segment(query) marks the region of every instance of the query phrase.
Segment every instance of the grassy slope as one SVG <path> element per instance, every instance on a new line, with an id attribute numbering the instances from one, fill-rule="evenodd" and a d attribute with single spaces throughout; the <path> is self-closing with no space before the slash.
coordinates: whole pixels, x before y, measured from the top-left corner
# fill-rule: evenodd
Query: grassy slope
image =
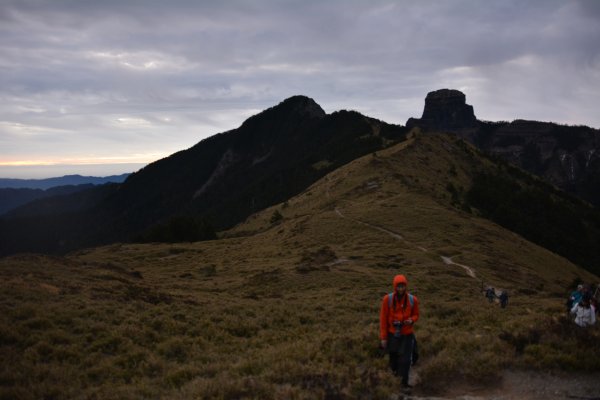
<path id="1" fill-rule="evenodd" d="M 203 398 L 308 398 L 387 398 L 397 391 L 397 383 L 386 371 L 386 360 L 376 352 L 380 300 L 391 288 L 393 274 L 406 273 L 411 291 L 420 298 L 422 318 L 417 329 L 423 362 L 415 371 L 422 381 L 420 391 L 443 391 L 449 381 L 488 382 L 506 367 L 600 370 L 599 356 L 580 346 L 598 337 L 598 330 L 575 336 L 560 318 L 567 286 L 577 277 L 589 282 L 599 280 L 565 260 L 485 220 L 451 207 L 447 184 L 450 180 L 456 188 L 467 188 L 473 166 L 487 163 L 471 148 L 444 136 L 417 138 L 353 162 L 327 176 L 297 197 L 257 214 L 216 241 L 187 244 L 116 245 L 82 251 L 63 258 L 22 255 L 0 260 L 0 398 Z M 509 290 L 510 306 L 504 310 L 483 300 L 482 283 Z M 477 278 L 469 276 L 461 266 L 444 264 L 441 255 L 472 268 Z M 284 216 L 277 224 L 270 221 L 276 209 Z"/>

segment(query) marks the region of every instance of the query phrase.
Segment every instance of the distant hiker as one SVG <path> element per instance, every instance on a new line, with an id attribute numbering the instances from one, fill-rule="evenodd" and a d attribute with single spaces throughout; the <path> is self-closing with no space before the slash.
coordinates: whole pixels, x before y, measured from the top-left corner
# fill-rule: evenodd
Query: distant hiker
<path id="1" fill-rule="evenodd" d="M 508 302 L 508 294 L 506 290 L 502 290 L 502 291 L 499 297 L 501 307 L 504 308 L 507 306 Z"/>
<path id="2" fill-rule="evenodd" d="M 381 306 L 380 317 L 380 340 L 381 348 L 386 349 L 389 355 L 389 365 L 394 375 L 402 377 L 402 386 L 406 388 L 410 388 L 409 381 L 409 374 L 411 363 L 416 361 L 413 357 L 415 338 L 413 330 L 413 326 L 419 317 L 419 303 L 417 297 L 408 293 L 407 288 L 407 278 L 403 275 L 396 275 L 393 280 L 393 285 L 394 291 L 384 296 Z"/>
<path id="3" fill-rule="evenodd" d="M 495 289 L 492 287 L 488 287 L 486 290 L 485 295 L 489 302 L 492 303 L 495 299 L 496 298 Z"/>
<path id="4" fill-rule="evenodd" d="M 582 284 L 579 284 L 576 290 L 572 292 L 567 302 L 567 308 L 570 312 L 573 308 L 575 306 L 580 302 L 583 296 L 583 292 L 584 288 Z"/>
<path id="5" fill-rule="evenodd" d="M 595 311 L 594 307 L 590 303 L 590 296 L 584 296 L 579 303 L 572 308 L 571 313 L 575 315 L 575 319 L 574 321 L 578 326 L 583 327 L 591 326 L 595 324 L 596 320 Z"/>

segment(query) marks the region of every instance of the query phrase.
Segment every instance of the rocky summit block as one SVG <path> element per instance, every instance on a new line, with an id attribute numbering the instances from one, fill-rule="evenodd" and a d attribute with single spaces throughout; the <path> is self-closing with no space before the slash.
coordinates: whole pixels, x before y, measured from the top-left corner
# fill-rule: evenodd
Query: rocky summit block
<path id="1" fill-rule="evenodd" d="M 466 104 L 466 98 L 465 94 L 457 90 L 447 89 L 441 89 L 427 94 L 423 113 L 421 119 L 411 118 L 407 121 L 407 127 L 411 128 L 417 126 L 422 128 L 446 131 L 452 131 L 458 129 L 465 129 L 477 127 L 478 123 L 471 105 Z"/>
<path id="2" fill-rule="evenodd" d="M 516 120 L 509 122 L 477 121 L 471 105 L 466 104 L 466 95 L 459 90 L 441 89 L 427 94 L 422 118 L 410 118 L 406 125 L 408 129 L 417 127 L 430 133 L 439 132 L 452 133 L 472 143 L 485 152 L 498 156 L 514 165 L 538 176 L 550 183 L 597 206 L 600 204 L 600 130 L 584 126 L 576 126 L 560 125 L 556 123 L 524 120 Z"/>

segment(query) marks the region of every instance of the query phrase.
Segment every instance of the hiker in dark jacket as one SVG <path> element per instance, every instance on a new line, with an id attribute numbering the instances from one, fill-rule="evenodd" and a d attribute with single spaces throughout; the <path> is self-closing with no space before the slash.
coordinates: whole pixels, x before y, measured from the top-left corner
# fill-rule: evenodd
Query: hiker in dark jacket
<path id="1" fill-rule="evenodd" d="M 503 290 L 499 296 L 500 304 L 501 307 L 504 308 L 507 306 L 508 302 L 508 294 L 506 290 Z"/>
<path id="2" fill-rule="evenodd" d="M 413 326 L 419 318 L 419 303 L 417 297 L 408 293 L 407 288 L 407 278 L 403 275 L 395 275 L 393 282 L 394 291 L 384 296 L 381 306 L 380 317 L 380 342 L 381 348 L 386 349 L 389 354 L 389 364 L 391 369 L 396 376 L 401 376 L 402 380 L 402 386 L 406 388 L 410 388 L 409 381 L 409 374 L 413 353 L 415 341 Z"/>
<path id="3" fill-rule="evenodd" d="M 485 295 L 489 302 L 492 303 L 495 299 L 496 298 L 495 289 L 492 287 L 488 287 L 485 292 Z"/>
<path id="4" fill-rule="evenodd" d="M 584 288 L 582 284 L 579 284 L 576 290 L 572 292 L 569 298 L 569 302 L 567 306 L 568 309 L 570 310 L 582 300 L 583 296 Z"/>

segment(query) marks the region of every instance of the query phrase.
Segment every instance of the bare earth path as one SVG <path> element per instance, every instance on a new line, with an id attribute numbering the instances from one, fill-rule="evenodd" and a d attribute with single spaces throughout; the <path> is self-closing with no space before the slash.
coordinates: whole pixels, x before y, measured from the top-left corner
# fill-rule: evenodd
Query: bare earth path
<path id="1" fill-rule="evenodd" d="M 421 246 L 415 245 L 407 241 L 403 236 L 398 233 L 380 226 L 376 225 L 370 223 L 346 216 L 342 212 L 337 206 L 335 209 L 336 214 L 340 217 L 374 229 L 387 234 L 397 239 L 415 247 L 424 252 L 428 252 L 428 250 Z M 450 257 L 442 256 L 440 255 L 441 260 L 447 265 L 455 265 L 460 267 L 464 269 L 469 276 L 476 279 L 477 277 L 473 269 L 469 266 L 457 263 L 453 261 Z"/>
<path id="2" fill-rule="evenodd" d="M 467 275 L 471 276 L 473 278 L 477 278 L 475 273 L 473 269 L 471 267 L 461 264 L 454 262 L 450 257 L 440 256 L 443 262 L 448 265 L 454 265 L 458 266 L 462 268 L 466 271 Z"/>
<path id="3" fill-rule="evenodd" d="M 524 371 L 506 371 L 499 385 L 493 388 L 480 388 L 476 389 L 459 386 L 451 389 L 443 397 L 409 396 L 399 395 L 398 399 L 425 400 L 557 400 L 561 399 L 582 400 L 600 400 L 600 381 L 597 374 L 589 373 L 556 373 Z"/>
<path id="4" fill-rule="evenodd" d="M 405 241 L 403 237 L 399 234 L 390 230 L 356 219 L 345 216 L 340 210 L 340 209 L 336 207 L 335 211 L 339 217 L 349 220 L 350 220 L 363 225 L 380 231 L 384 233 L 388 234 L 397 239 L 403 241 Z"/>

